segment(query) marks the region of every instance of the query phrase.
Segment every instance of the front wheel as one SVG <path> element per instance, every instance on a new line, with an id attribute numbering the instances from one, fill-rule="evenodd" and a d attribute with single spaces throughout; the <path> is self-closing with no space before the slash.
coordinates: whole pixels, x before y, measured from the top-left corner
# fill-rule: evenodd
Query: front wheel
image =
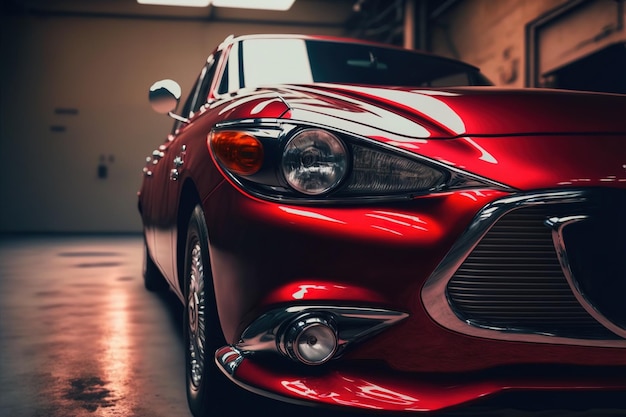
<path id="1" fill-rule="evenodd" d="M 214 362 L 214 352 L 226 343 L 220 327 L 215 300 L 208 251 L 208 234 L 203 212 L 200 206 L 196 206 L 189 221 L 186 243 L 184 276 L 185 280 L 185 295 L 184 332 L 187 397 L 191 412 L 195 417 L 206 416 L 214 416 L 225 408 L 225 399 L 229 397 L 227 392 L 232 389 L 231 384 L 218 369 Z"/>

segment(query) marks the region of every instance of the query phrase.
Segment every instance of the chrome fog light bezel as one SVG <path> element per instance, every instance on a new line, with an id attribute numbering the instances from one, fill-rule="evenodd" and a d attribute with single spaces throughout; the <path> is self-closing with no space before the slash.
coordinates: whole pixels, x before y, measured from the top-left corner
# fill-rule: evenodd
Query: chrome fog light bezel
<path id="1" fill-rule="evenodd" d="M 400 322 L 408 317 L 407 313 L 385 309 L 368 307 L 321 305 L 297 305 L 279 307 L 266 312 L 253 321 L 242 333 L 239 342 L 233 346 L 245 355 L 253 355 L 257 353 L 275 353 L 291 360 L 299 362 L 296 356 L 290 356 L 285 343 L 285 336 L 294 323 L 309 317 L 317 317 L 329 324 L 336 331 L 338 347 L 331 359 L 338 360 L 350 346 L 362 343 L 371 337 Z"/>

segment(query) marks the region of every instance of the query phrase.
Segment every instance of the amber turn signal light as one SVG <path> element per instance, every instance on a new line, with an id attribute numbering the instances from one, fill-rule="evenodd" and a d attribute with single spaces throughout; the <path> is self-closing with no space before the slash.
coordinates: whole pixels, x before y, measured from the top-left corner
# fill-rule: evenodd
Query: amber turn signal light
<path id="1" fill-rule="evenodd" d="M 243 175 L 251 175 L 259 171 L 263 162 L 264 151 L 261 142 L 255 137 L 243 132 L 233 131 L 219 131 L 209 133 L 208 140 L 216 158 L 224 167 L 236 174 Z"/>

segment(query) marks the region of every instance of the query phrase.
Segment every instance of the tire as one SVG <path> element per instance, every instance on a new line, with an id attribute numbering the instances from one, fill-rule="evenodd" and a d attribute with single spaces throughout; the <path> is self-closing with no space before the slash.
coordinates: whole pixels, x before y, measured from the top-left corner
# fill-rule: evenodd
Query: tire
<path id="1" fill-rule="evenodd" d="M 146 241 L 144 235 L 144 248 L 143 271 L 144 286 L 148 291 L 155 292 L 163 292 L 168 290 L 169 286 L 166 280 L 151 257 L 149 253 Z"/>
<path id="2" fill-rule="evenodd" d="M 203 212 L 200 206 L 196 206 L 192 213 L 188 227 L 185 254 L 184 282 L 185 304 L 183 333 L 184 337 L 187 397 L 190 410 L 195 417 L 224 417 L 228 408 L 232 411 L 231 397 L 235 388 L 219 370 L 214 361 L 214 352 L 226 344 L 219 322 L 215 300 L 208 250 L 208 234 Z"/>

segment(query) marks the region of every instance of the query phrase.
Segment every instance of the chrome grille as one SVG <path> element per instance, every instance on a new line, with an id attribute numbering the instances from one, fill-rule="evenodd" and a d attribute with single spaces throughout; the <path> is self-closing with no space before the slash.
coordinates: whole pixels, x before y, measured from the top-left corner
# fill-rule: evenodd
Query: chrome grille
<path id="1" fill-rule="evenodd" d="M 553 245 L 551 230 L 542 223 L 546 218 L 556 215 L 565 208 L 561 205 L 540 205 L 519 208 L 505 215 L 496 222 L 453 275 L 447 286 L 447 296 L 452 309 L 459 318 L 475 326 L 512 332 L 543 334 L 584 339 L 620 339 L 616 335 L 606 329 L 587 313 L 574 296 L 563 273 Z"/>

